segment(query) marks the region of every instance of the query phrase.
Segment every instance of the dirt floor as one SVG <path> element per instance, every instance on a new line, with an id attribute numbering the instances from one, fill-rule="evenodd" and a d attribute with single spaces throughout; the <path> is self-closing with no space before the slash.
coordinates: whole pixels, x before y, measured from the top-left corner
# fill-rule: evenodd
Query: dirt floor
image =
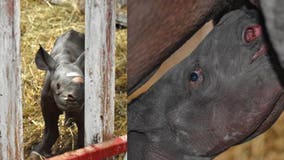
<path id="1" fill-rule="evenodd" d="M 76 31 L 84 32 L 84 15 L 71 5 L 56 6 L 47 4 L 44 0 L 21 0 L 21 43 L 22 65 L 23 99 L 24 137 L 24 147 L 25 159 L 27 159 L 33 144 L 40 142 L 44 125 L 40 109 L 40 94 L 45 73 L 37 69 L 35 65 L 34 58 L 40 44 L 48 51 L 50 51 L 56 38 L 63 33 L 71 29 L 78 30 Z M 126 30 L 116 30 L 116 87 L 115 112 L 115 135 L 122 135 L 126 134 L 126 72 L 126 40 L 127 34 Z M 63 116 L 61 116 L 59 122 L 61 135 L 53 148 L 53 152 L 57 154 L 69 150 L 73 149 L 76 141 L 76 126 L 69 128 L 63 127 Z"/>

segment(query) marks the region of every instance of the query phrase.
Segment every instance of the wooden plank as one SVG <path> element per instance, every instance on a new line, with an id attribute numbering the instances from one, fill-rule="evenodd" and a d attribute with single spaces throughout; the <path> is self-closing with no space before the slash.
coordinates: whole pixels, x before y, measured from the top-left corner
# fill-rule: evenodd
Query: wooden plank
<path id="1" fill-rule="evenodd" d="M 112 138 L 114 129 L 114 107 L 115 85 L 115 67 L 114 63 L 115 49 L 114 41 L 115 31 L 115 2 L 112 0 L 98 1 L 90 0 L 86 0 L 85 20 L 86 24 L 86 30 L 85 28 L 86 35 L 85 46 L 86 50 L 85 61 L 85 145 L 88 145 L 104 141 Z"/>
<path id="2" fill-rule="evenodd" d="M 20 0 L 1 0 L 0 5 L 0 63 L 0 75 L 1 79 L 0 84 L 0 104 L 1 108 L 0 113 L 0 159 L 5 160 L 18 160 L 23 159 L 22 140 L 22 114 L 21 91 L 21 74 L 20 51 L 20 26 L 19 22 L 20 18 Z"/>

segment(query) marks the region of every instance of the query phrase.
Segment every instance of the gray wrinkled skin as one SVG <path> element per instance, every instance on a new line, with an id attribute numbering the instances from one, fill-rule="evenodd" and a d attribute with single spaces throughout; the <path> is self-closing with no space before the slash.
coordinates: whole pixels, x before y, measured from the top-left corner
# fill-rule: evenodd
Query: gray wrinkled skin
<path id="1" fill-rule="evenodd" d="M 283 68 L 284 68 L 284 20 L 283 22 L 284 14 L 284 1 L 282 0 L 260 0 L 261 4 L 260 2 L 261 9 L 265 19 L 265 24 L 267 28 L 269 36 L 270 36 L 270 40 L 272 44 L 278 55 L 279 60 Z"/>
<path id="2" fill-rule="evenodd" d="M 36 64 L 39 69 L 48 71 L 47 72 L 44 85 L 41 95 L 41 109 L 45 124 L 43 140 L 32 150 L 46 157 L 51 156 L 51 147 L 55 142 L 59 135 L 58 128 L 58 119 L 59 115 L 65 112 L 65 125 L 70 125 L 74 122 L 76 122 L 78 129 L 78 140 L 77 144 L 79 148 L 84 146 L 84 34 L 71 30 L 70 30 L 58 38 L 55 43 L 50 55 L 40 46 L 40 48 L 37 53 L 35 59 Z"/>
<path id="3" fill-rule="evenodd" d="M 267 53 L 256 58 L 253 58 L 256 54 L 265 44 L 263 35 L 248 43 L 244 39 L 245 30 L 250 26 L 259 24 L 259 16 L 257 12 L 253 10 L 242 9 L 231 12 L 222 17 L 222 18 L 212 31 L 192 54 L 165 74 L 162 78 L 145 93 L 132 102 L 128 107 L 128 160 L 208 160 L 213 158 L 230 147 L 247 141 L 267 130 L 276 120 L 282 112 L 284 101 L 283 90 L 280 79 L 283 75 L 280 65 L 276 62 L 274 53 Z M 198 79 L 192 80 L 191 73 L 198 73 Z"/>

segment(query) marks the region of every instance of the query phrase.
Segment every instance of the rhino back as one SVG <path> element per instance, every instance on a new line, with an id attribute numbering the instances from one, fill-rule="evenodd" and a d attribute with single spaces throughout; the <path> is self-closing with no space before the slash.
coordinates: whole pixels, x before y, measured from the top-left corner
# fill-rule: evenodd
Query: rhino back
<path id="1" fill-rule="evenodd" d="M 73 30 L 71 30 L 62 35 L 55 41 L 54 46 L 51 52 L 51 56 L 57 61 L 64 58 L 68 57 L 68 60 L 69 58 L 71 62 L 75 61 L 81 54 L 84 50 L 85 42 L 85 38 L 84 34 Z"/>

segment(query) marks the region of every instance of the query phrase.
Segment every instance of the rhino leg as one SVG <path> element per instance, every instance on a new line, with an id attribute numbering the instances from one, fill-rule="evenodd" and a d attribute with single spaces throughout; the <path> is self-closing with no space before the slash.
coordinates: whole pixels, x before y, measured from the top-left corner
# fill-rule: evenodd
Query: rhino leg
<path id="1" fill-rule="evenodd" d="M 46 97 L 43 95 L 42 94 L 41 101 L 41 107 L 44 120 L 45 124 L 44 132 L 42 141 L 37 145 L 35 147 L 33 150 L 43 156 L 47 157 L 51 156 L 51 148 L 52 146 L 56 141 L 59 135 L 58 126 L 58 119 L 61 112 L 58 110 L 56 105 L 55 102 L 52 97 Z"/>
<path id="2" fill-rule="evenodd" d="M 78 136 L 77 147 L 80 148 L 84 147 L 84 129 L 85 131 L 84 126 L 84 108 L 79 115 L 77 120 L 76 122 L 78 129 Z"/>
<path id="3" fill-rule="evenodd" d="M 74 124 L 72 123 L 76 123 L 78 130 L 78 131 L 77 148 L 81 148 L 84 147 L 84 109 L 83 109 L 79 112 L 65 112 L 65 126 L 70 127 Z"/>

